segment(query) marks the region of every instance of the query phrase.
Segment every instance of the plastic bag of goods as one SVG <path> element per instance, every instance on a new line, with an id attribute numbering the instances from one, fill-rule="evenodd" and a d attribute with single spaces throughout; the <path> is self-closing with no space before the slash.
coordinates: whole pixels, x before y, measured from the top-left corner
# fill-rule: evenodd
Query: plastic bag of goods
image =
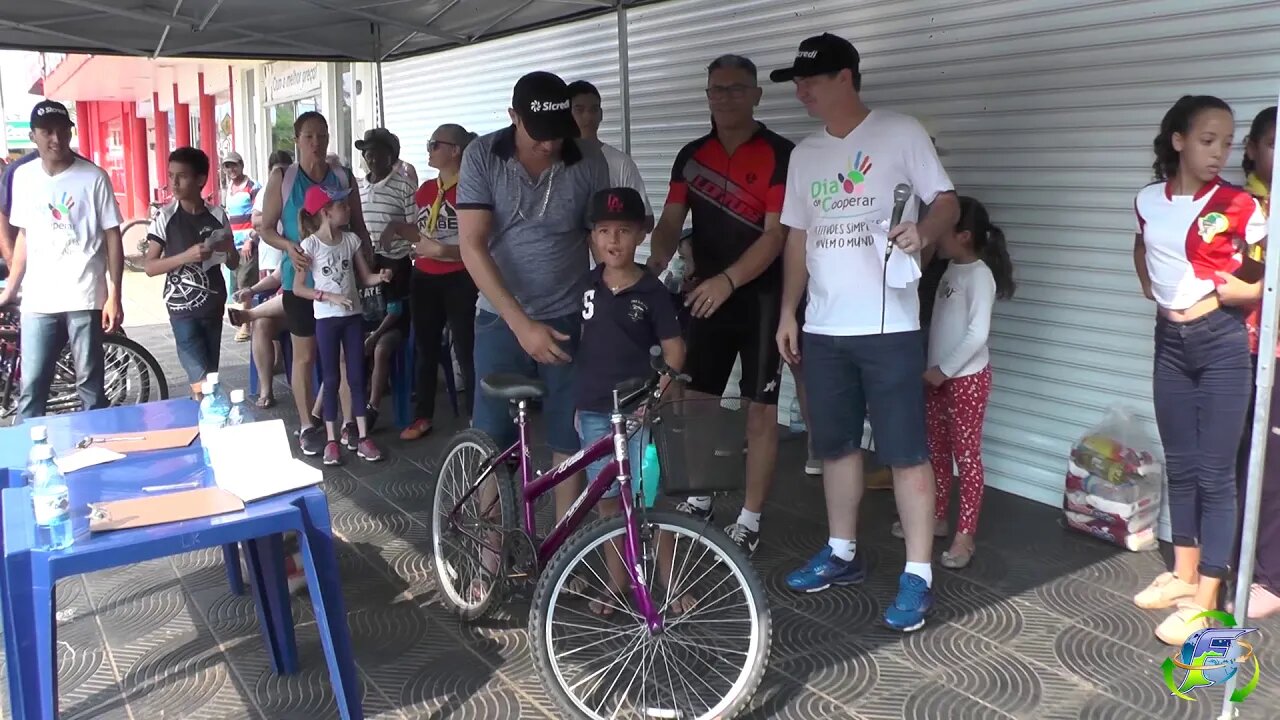
<path id="1" fill-rule="evenodd" d="M 1068 527 L 1133 551 L 1151 549 L 1157 545 L 1156 531 L 1160 513 L 1163 487 L 1162 466 L 1155 454 L 1155 446 L 1142 429 L 1131 411 L 1114 406 L 1099 424 L 1092 428 L 1073 446 L 1065 480 L 1064 501 L 1065 520 Z"/>

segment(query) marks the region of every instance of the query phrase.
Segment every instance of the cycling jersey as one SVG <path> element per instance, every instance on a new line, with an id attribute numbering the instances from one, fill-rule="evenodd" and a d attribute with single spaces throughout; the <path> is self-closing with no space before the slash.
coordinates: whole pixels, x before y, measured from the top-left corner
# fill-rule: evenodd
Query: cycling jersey
<path id="1" fill-rule="evenodd" d="M 788 163 L 794 143 L 759 124 L 757 132 L 730 155 L 714 131 L 684 146 L 674 163 L 667 203 L 685 204 L 692 213 L 692 251 L 695 275 L 699 278 L 710 278 L 731 266 L 763 234 L 766 214 L 782 212 Z M 755 280 L 743 286 L 775 291 L 781 285 L 781 262 L 780 258 Z"/>

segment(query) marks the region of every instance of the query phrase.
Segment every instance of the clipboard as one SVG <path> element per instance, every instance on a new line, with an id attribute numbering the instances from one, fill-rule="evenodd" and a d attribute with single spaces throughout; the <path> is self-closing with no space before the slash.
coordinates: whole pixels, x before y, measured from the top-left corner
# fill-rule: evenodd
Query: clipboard
<path id="1" fill-rule="evenodd" d="M 199 434 L 198 427 L 191 427 L 160 430 L 145 430 L 97 435 L 91 435 L 80 441 L 78 447 L 87 448 L 102 448 L 123 454 L 177 448 L 189 446 Z"/>
<path id="2" fill-rule="evenodd" d="M 238 497 L 220 488 L 212 487 L 92 504 L 90 508 L 90 532 L 102 532 L 145 527 L 224 514 L 244 510 L 244 503 Z"/>

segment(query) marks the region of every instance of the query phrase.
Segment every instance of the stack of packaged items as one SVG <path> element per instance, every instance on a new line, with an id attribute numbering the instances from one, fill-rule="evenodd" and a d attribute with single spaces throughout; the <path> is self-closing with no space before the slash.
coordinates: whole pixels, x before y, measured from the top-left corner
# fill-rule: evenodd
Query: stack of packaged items
<path id="1" fill-rule="evenodd" d="M 1160 513 L 1163 483 L 1162 466 L 1148 447 L 1131 413 L 1114 408 L 1104 421 L 1078 441 L 1072 449 L 1065 486 L 1064 505 L 1067 526 L 1132 551 L 1152 549 L 1158 545 L 1156 533 Z"/>

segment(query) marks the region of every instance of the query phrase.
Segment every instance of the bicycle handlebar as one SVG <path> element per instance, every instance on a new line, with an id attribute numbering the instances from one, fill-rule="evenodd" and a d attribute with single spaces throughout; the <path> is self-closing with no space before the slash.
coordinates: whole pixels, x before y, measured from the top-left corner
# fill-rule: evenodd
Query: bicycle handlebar
<path id="1" fill-rule="evenodd" d="M 655 374 L 643 381 L 638 379 L 622 383 L 615 387 L 613 393 L 616 407 L 620 410 L 630 407 L 643 398 L 650 404 L 659 399 L 661 394 L 661 379 L 665 377 L 681 382 L 690 382 L 691 378 L 687 375 L 677 372 L 664 361 L 661 346 L 654 346 L 650 349 L 651 365 Z"/>

